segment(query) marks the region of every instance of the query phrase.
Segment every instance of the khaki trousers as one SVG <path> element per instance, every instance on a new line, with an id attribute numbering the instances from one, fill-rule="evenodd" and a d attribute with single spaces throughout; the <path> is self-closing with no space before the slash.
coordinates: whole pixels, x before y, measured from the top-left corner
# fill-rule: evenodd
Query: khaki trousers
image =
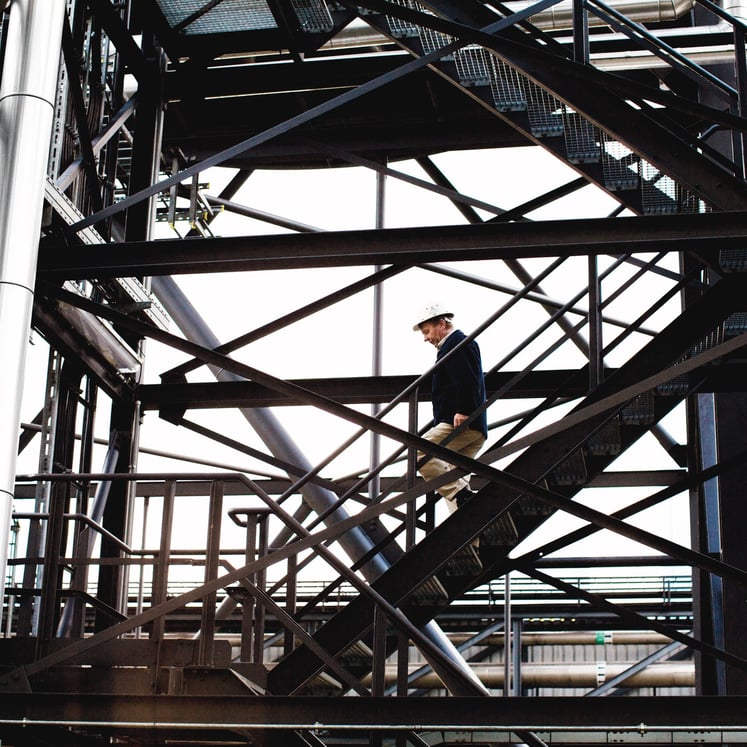
<path id="1" fill-rule="evenodd" d="M 453 437 L 445 446 L 447 448 L 474 459 L 482 447 L 486 439 L 481 432 L 472 429 L 466 428 Z M 451 512 L 455 511 L 457 507 L 454 497 L 463 489 L 469 487 L 469 474 L 443 485 L 437 489 L 438 494 L 447 499 L 447 504 Z M 425 480 L 430 480 L 454 469 L 453 465 L 442 459 L 432 457 L 420 467 L 420 473 Z M 423 434 L 423 438 L 433 443 L 440 443 L 455 430 L 449 423 L 439 423 Z M 422 452 L 418 452 L 418 462 L 425 456 Z"/>

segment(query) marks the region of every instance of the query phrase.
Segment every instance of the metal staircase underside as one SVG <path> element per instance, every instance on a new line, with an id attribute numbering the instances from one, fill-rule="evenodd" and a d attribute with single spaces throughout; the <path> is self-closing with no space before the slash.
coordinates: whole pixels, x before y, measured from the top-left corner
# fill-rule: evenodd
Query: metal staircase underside
<path id="1" fill-rule="evenodd" d="M 526 449 L 499 477 L 479 490 L 478 495 L 423 538 L 371 586 L 392 604 L 400 606 L 414 623 L 422 624 L 471 589 L 512 569 L 508 554 L 514 544 L 537 528 L 556 508 L 572 498 L 594 474 L 598 474 L 625 449 L 682 400 L 688 388 L 668 385 L 617 407 L 602 411 Z M 738 273 L 722 279 L 607 380 L 590 393 L 572 412 L 586 408 L 657 373 L 692 353 L 731 315 L 744 310 L 744 278 Z M 336 657 L 359 641 L 367 641 L 374 614 L 374 600 L 362 594 L 328 621 L 314 635 L 315 641 Z M 279 661 L 268 674 L 268 690 L 275 695 L 303 692 L 323 669 L 323 663 L 303 644 Z M 479 575 L 459 574 L 449 562 L 477 536 L 509 515 L 519 534 L 511 545 L 481 546 L 482 571 Z M 569 459 L 582 454 L 585 468 L 582 474 L 569 468 Z M 446 595 L 440 599 L 433 593 L 422 594 L 432 588 L 434 575 Z M 600 434 L 614 422 L 616 436 L 603 441 Z M 534 486 L 546 484 L 553 492 L 534 491 Z M 553 506 L 543 501 L 550 496 Z"/>
<path id="2" fill-rule="evenodd" d="M 416 0 L 387 2 L 364 2 L 364 7 L 387 9 L 387 13 L 366 15 L 366 21 L 416 57 L 444 55 L 430 63 L 433 70 L 527 138 L 560 158 L 636 213 L 674 213 L 742 209 L 747 193 L 744 182 L 735 175 L 738 168 L 708 150 L 707 144 L 678 124 L 683 106 L 697 105 L 673 95 L 662 97 L 652 88 L 638 87 L 625 79 L 567 58 L 567 50 L 558 44 L 542 43 L 513 25 L 492 34 L 467 26 L 463 14 L 458 24 L 429 12 Z M 713 109 L 708 114 L 727 126 L 744 127 L 744 121 Z M 736 103 L 724 88 L 717 87 L 727 109 Z M 485 23 L 485 6 L 480 6 L 481 12 L 472 19 L 477 23 Z"/>

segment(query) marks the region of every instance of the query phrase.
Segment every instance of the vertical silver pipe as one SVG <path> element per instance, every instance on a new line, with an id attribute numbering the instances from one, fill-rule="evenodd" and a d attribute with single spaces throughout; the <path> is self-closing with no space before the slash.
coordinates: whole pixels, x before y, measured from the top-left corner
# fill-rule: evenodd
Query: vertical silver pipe
<path id="1" fill-rule="evenodd" d="M 7 44 L 0 88 L 0 257 L 0 345 L 3 352 L 3 364 L 0 368 L 0 387 L 6 408 L 0 421 L 0 598 L 4 596 L 10 525 L 15 477 L 21 401 L 25 363 L 33 302 L 33 293 L 49 146 L 51 139 L 65 5 L 65 0 L 14 0 L 9 12 Z"/>
<path id="2" fill-rule="evenodd" d="M 512 625 L 511 600 L 511 573 L 507 572 L 504 579 L 505 588 L 504 599 L 504 672 L 503 695 L 507 697 L 511 694 L 511 675 L 512 653 L 512 634 L 513 630 Z"/>
<path id="3" fill-rule="evenodd" d="M 372 373 L 374 377 L 380 376 L 382 371 L 383 309 L 383 287 L 378 283 L 373 289 L 374 298 L 373 302 Z M 376 172 L 376 215 L 375 226 L 377 230 L 384 228 L 385 194 L 385 185 L 386 175 L 381 172 Z M 373 432 L 369 435 L 371 439 L 370 450 L 370 462 L 372 471 L 376 468 L 380 461 L 380 446 L 381 440 L 379 434 Z M 380 493 L 380 476 L 377 472 L 372 478 L 369 484 L 369 495 L 372 500 Z M 372 404 L 371 413 L 375 417 L 380 409 L 377 404 Z M 382 269 L 382 265 L 377 265 L 374 272 L 378 272 Z"/>

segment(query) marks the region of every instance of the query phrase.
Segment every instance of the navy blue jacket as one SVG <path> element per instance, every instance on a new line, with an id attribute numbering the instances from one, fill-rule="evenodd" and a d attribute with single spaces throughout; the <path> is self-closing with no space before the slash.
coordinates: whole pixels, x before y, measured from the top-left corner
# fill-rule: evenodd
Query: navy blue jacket
<path id="1" fill-rule="evenodd" d="M 432 398 L 434 418 L 434 425 L 443 422 L 453 425 L 453 418 L 456 413 L 469 415 L 487 400 L 479 347 L 475 340 L 471 340 L 454 355 L 434 371 L 432 378 Z M 460 330 L 455 330 L 448 337 L 438 352 L 436 360 L 440 360 L 467 336 Z M 487 438 L 487 415 L 485 410 L 469 424 L 470 428 L 482 432 Z"/>

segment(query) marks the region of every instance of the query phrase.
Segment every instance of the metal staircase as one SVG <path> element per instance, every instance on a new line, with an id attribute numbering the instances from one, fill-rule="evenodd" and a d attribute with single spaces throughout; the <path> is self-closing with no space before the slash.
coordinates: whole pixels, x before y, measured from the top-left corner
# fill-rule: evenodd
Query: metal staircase
<path id="1" fill-rule="evenodd" d="M 555 154 L 604 190 L 614 194 L 621 204 L 638 214 L 678 213 L 741 208 L 747 195 L 737 165 L 712 152 L 704 140 L 676 125 L 676 95 L 667 97 L 674 110 L 655 108 L 645 97 L 656 96 L 656 90 L 626 85 L 623 79 L 590 66 L 569 59 L 569 50 L 522 19 L 522 28 L 531 27 L 534 34 L 518 31 L 516 25 L 493 36 L 474 31 L 485 47 L 439 30 L 450 27 L 463 32 L 464 27 L 439 17 L 416 0 L 392 0 L 402 13 L 365 15 L 366 21 L 417 57 L 451 49 L 431 65 L 436 72 L 538 145 Z M 700 75 L 711 84 L 732 112 L 737 106 L 736 91 L 695 64 L 676 60 L 672 66 L 685 68 L 688 73 Z M 612 11 L 601 3 L 595 3 L 588 11 Z M 664 147 L 667 153 L 666 171 L 659 154 Z M 665 44 L 659 54 L 672 61 Z"/>
<path id="2" fill-rule="evenodd" d="M 469 591 L 511 570 L 513 562 L 507 553 L 585 485 L 678 404 L 698 379 L 694 375 L 691 383 L 648 390 L 613 409 L 603 407 L 598 413 L 528 448 L 494 481 L 486 484 L 473 499 L 438 526 L 371 585 L 392 604 L 400 606 L 412 621 L 422 624 Z M 734 273 L 715 285 L 625 365 L 593 391 L 573 411 L 584 409 L 654 374 L 723 337 L 723 330 L 730 328 L 734 334 L 733 322 L 743 310 L 744 277 Z M 362 594 L 339 612 L 315 633 L 315 641 L 336 656 L 368 637 L 375 606 L 371 598 Z M 298 693 L 310 686 L 324 665 L 308 647 L 301 645 L 278 662 L 268 674 L 268 690 L 274 694 Z M 505 528 L 507 520 L 518 530 L 514 539 L 497 533 L 498 543 L 480 545 L 482 571 L 457 573 L 452 559 L 475 538 L 499 524 Z M 432 592 L 435 579 L 447 596 L 442 598 Z"/>

